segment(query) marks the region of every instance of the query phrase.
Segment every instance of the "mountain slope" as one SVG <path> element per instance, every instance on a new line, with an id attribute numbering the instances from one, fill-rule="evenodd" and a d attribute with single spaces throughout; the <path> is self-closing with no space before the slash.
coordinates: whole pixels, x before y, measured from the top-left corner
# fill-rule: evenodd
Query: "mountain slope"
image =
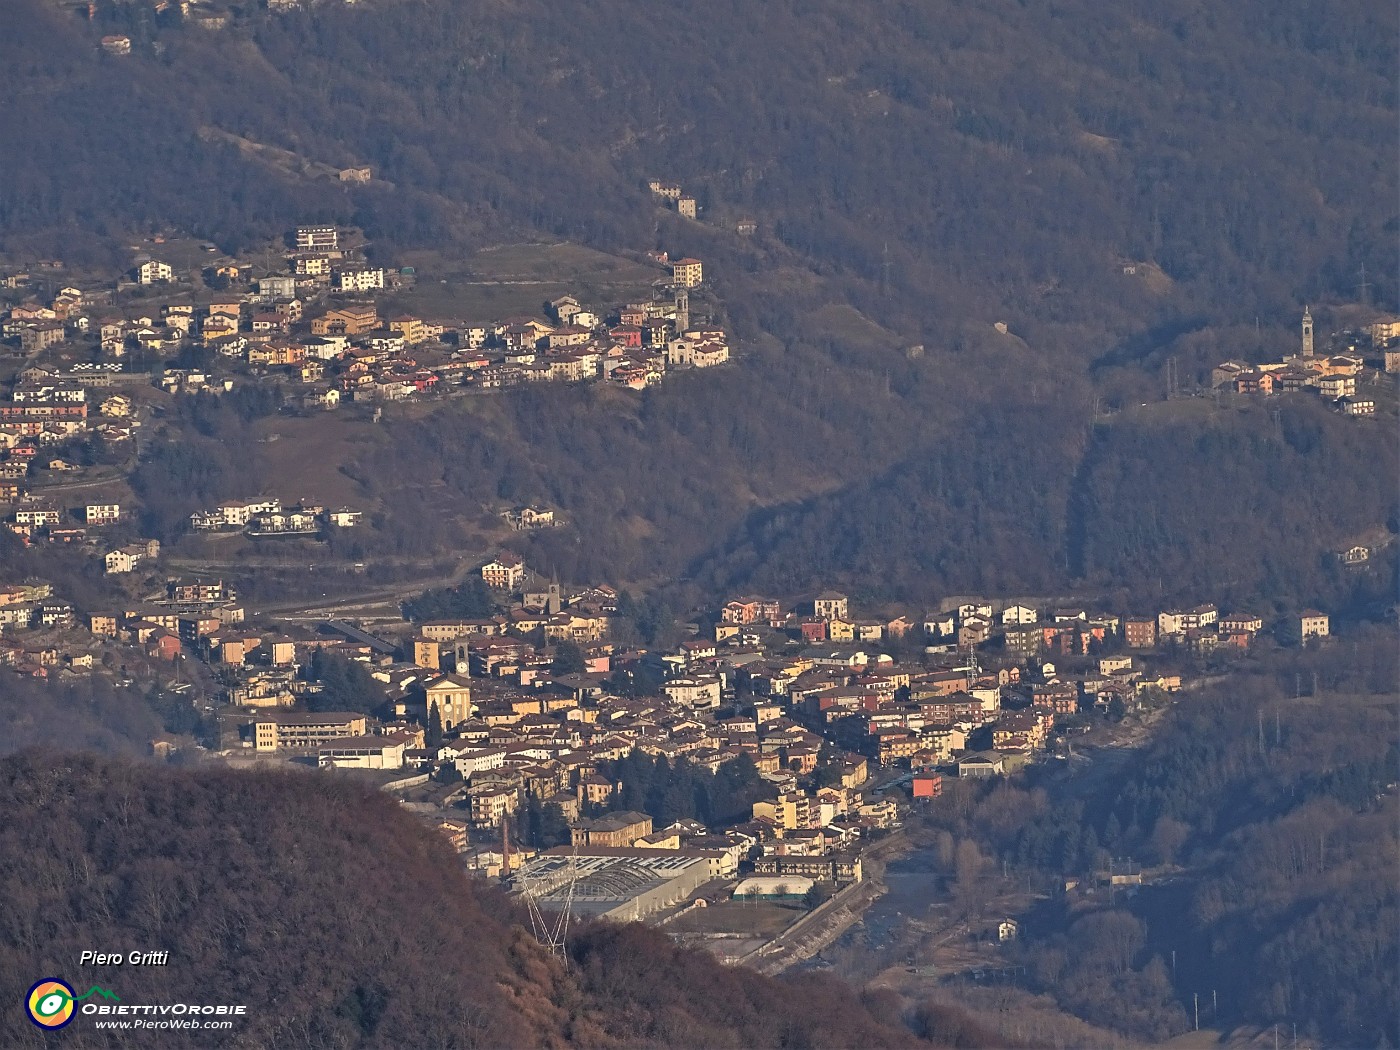
<path id="1" fill-rule="evenodd" d="M 678 950 L 665 937 L 645 929 L 584 928 L 573 940 L 574 965 L 566 969 L 536 946 L 503 896 L 468 879 L 442 840 L 385 796 L 335 775 L 176 770 L 52 752 L 30 752 L 0 760 L 0 894 L 0 982 L 12 1002 L 44 975 L 110 987 L 124 1003 L 245 1003 L 248 1013 L 228 1034 L 202 1034 L 197 1045 L 466 1048 L 548 1046 L 886 1047 L 923 1045 L 908 1030 L 877 1021 L 848 986 L 828 980 L 775 981 L 721 966 L 706 954 Z M 150 1032 L 102 1032 L 81 1015 L 64 1034 L 65 1046 L 149 1046 Z M 169 951 L 165 967 L 79 967 L 82 952 Z M 0 1042 L 7 1046 L 42 1046 L 50 1039 L 15 1009 L 0 1020 Z"/>
<path id="2" fill-rule="evenodd" d="M 7 143 L 59 124 L 73 136 L 46 136 L 6 158 L 0 212 L 10 227 L 70 220 L 95 205 L 100 218 L 193 219 L 202 230 L 356 212 L 397 243 L 443 236 L 434 196 L 466 205 L 481 228 L 526 227 L 617 246 L 647 237 L 653 220 L 637 183 L 648 174 L 677 178 L 698 192 L 715 220 L 748 212 L 817 265 L 891 292 L 888 312 L 910 330 L 945 331 L 948 316 L 1004 317 L 1067 350 L 1084 324 L 1131 326 L 1156 296 L 1121 276 L 1119 261 L 1153 260 L 1175 281 L 1181 298 L 1248 318 L 1330 292 L 1351 292 L 1362 261 L 1377 281 L 1390 282 L 1395 170 L 1377 144 L 1394 138 L 1394 11 L 1345 0 L 1280 11 L 1268 4 L 1125 3 L 1108 10 L 1083 1 L 1049 10 L 1015 4 L 763 5 L 681 3 L 661 8 L 625 0 L 568 11 L 535 1 L 488 7 L 408 0 L 274 17 L 256 13 L 221 34 L 192 29 L 133 5 L 102 5 L 91 28 L 23 2 L 25 29 L 3 45 L 26 89 L 0 129 Z M 369 162 L 398 188 L 340 191 L 268 176 L 197 139 L 207 125 L 328 163 Z M 43 173 L 63 169 L 80 143 L 103 169 L 42 192 Z M 90 51 L 100 30 L 129 30 L 136 53 L 120 61 Z"/>

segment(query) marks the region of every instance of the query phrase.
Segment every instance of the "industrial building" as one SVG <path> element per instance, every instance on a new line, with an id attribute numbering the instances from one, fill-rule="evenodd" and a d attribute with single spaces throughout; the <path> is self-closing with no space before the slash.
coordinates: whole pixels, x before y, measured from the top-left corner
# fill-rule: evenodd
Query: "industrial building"
<path id="1" fill-rule="evenodd" d="M 354 712 L 310 712 L 278 711 L 259 715 L 251 724 L 251 734 L 255 749 L 261 753 L 290 749 L 307 749 L 325 747 L 345 738 L 362 738 L 366 733 L 367 722 L 365 715 Z"/>
<path id="2" fill-rule="evenodd" d="M 559 847 L 531 861 L 514 879 L 517 892 L 528 891 L 534 894 L 542 911 L 562 911 L 570 897 L 570 885 L 573 881 L 570 909 L 574 915 L 624 922 L 637 921 L 686 899 L 710 878 L 710 861 L 703 855 L 687 855 L 687 851 L 634 850 L 620 856 L 621 850 L 611 850 L 607 856 L 573 854 L 569 847 Z"/>
<path id="3" fill-rule="evenodd" d="M 823 882 L 829 882 L 842 886 L 861 881 L 863 877 L 861 857 L 854 853 L 838 853 L 816 856 L 789 856 L 767 855 L 756 859 L 754 863 L 755 874 L 783 877 L 800 876 Z"/>
<path id="4" fill-rule="evenodd" d="M 341 738 L 317 749 L 318 767 L 325 768 L 400 769 L 404 766 L 405 741 L 401 736 L 370 736 Z"/>

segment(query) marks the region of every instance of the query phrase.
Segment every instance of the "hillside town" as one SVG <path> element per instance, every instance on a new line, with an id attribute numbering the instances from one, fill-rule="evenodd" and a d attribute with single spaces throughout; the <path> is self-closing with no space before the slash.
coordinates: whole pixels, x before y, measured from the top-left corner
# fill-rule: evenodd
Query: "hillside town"
<path id="1" fill-rule="evenodd" d="M 163 590 L 110 608 L 80 610 L 37 580 L 0 588 L 0 662 L 19 675 L 60 680 L 116 668 L 164 668 L 207 726 L 203 744 L 172 734 L 151 741 L 156 756 L 186 755 L 243 765 L 292 764 L 368 777 L 444 834 L 471 873 L 508 880 L 546 905 L 566 892 L 578 913 L 660 921 L 709 894 L 830 893 L 861 883 L 863 851 L 943 791 L 945 779 L 1002 777 L 1063 755 L 1078 733 L 1160 708 L 1215 661 L 1257 645 L 1327 645 L 1331 619 L 1316 609 L 1279 620 L 1205 605 L 1125 612 L 988 599 L 964 600 L 918 615 L 876 615 L 835 590 L 788 600 L 743 595 L 698 615 L 674 646 L 646 649 L 615 642 L 621 596 L 610 586 L 567 587 L 533 573 L 519 556 L 502 553 L 479 567 L 480 584 L 494 596 L 491 613 L 367 625 L 331 619 L 314 625 L 250 620 L 234 588 L 219 578 L 171 578 Z M 324 509 L 240 501 L 197 516 L 197 527 L 244 528 L 290 514 L 325 515 Z M 141 549 L 113 552 L 139 560 Z"/>
<path id="2" fill-rule="evenodd" d="M 161 415 L 152 398 L 218 397 L 247 388 L 272 391 L 284 413 L 307 416 L 348 405 L 469 396 L 540 382 L 597 382 L 641 391 L 679 370 L 713 368 L 731 360 L 724 329 L 691 316 L 690 297 L 705 281 L 702 261 L 650 253 L 648 264 L 667 269 L 646 299 L 596 307 L 571 294 L 542 303 L 542 314 L 470 320 L 397 312 L 382 305 L 420 280 L 414 269 L 372 265 L 357 234 L 327 225 L 296 229 L 281 267 L 222 260 L 197 274 L 145 253 L 110 287 L 68 283 L 58 262 L 5 278 L 13 299 L 0 331 L 21 361 L 0 414 L 0 488 L 9 536 L 28 547 L 75 547 L 121 592 L 80 598 L 35 577 L 0 586 L 0 668 L 53 683 L 102 678 L 123 689 L 159 683 L 179 714 L 150 746 L 156 757 L 343 771 L 385 790 L 443 835 L 471 874 L 504 881 L 538 908 L 661 924 L 719 901 L 840 899 L 862 887 L 867 857 L 917 809 L 942 796 L 946 780 L 1010 777 L 1031 765 L 1066 760 L 1080 734 L 1152 715 L 1213 668 L 1255 647 L 1328 645 L 1331 617 L 1313 608 L 1280 617 L 1214 606 L 1116 609 L 1023 599 L 961 598 L 929 610 L 861 607 L 844 593 L 735 597 L 717 608 L 694 611 L 676 643 L 642 648 L 623 622 L 623 595 L 608 585 L 564 587 L 504 548 L 476 568 L 488 601 L 471 615 L 374 620 L 259 617 L 219 572 L 177 573 L 119 483 L 139 459 L 142 431 Z M 1307 312 L 1299 352 L 1273 364 L 1220 363 L 1211 384 L 1237 394 L 1316 393 L 1348 416 L 1374 415 L 1367 380 L 1400 369 L 1400 323 L 1383 319 L 1342 337 L 1344 352 L 1316 354 Z M 191 510 L 179 526 L 201 542 L 244 536 L 261 550 L 299 539 L 330 540 L 365 523 L 365 510 L 304 495 L 253 493 Z M 491 512 L 512 533 L 565 526 L 564 512 L 529 503 Z M 1331 553 L 1344 571 L 1362 566 L 1390 537 L 1377 532 Z M 697 220 L 696 199 L 658 179 L 651 192 Z"/>
<path id="3" fill-rule="evenodd" d="M 1280 1050 L 1400 1047 L 1400 688 L 1400 289 L 1395 202 L 1395 9 L 1373 4 L 1093 4 L 511 5 L 419 0 L 9 0 L 4 9 L 0 237 L 0 893 L 12 1044 L 132 1045 L 157 1030 L 175 1047 L 615 1048 L 1122 1048 Z"/>
<path id="4" fill-rule="evenodd" d="M 218 397 L 234 391 L 260 391 L 285 413 L 304 416 L 368 401 L 375 419 L 386 402 L 472 396 L 532 383 L 606 383 L 639 391 L 681 370 L 710 368 L 730 361 L 729 339 L 723 329 L 690 314 L 690 295 L 705 282 L 702 262 L 652 252 L 646 265 L 660 270 L 646 299 L 593 309 L 567 294 L 541 305 L 548 316 L 511 316 L 481 321 L 418 316 L 381 308 L 378 298 L 412 290 L 418 277 L 411 266 L 394 270 L 368 263 L 360 235 L 331 226 L 302 226 L 290 234 L 281 264 L 265 251 L 259 264 L 217 255 L 212 245 L 181 247 L 214 256 L 207 266 L 175 266 L 159 257 L 166 238 L 158 235 L 117 279 L 74 278 L 61 260 L 41 260 L 30 268 L 0 275 L 0 338 L 14 365 L 0 409 L 0 517 L 23 544 L 77 545 L 117 576 L 153 566 L 160 542 L 137 533 L 143 516 L 125 482 L 140 460 L 141 440 L 180 398 Z M 288 502 L 265 492 L 189 513 L 188 530 L 207 537 L 239 533 L 252 539 L 321 537 L 362 524 L 364 510 L 304 496 Z M 535 529 L 555 525 L 552 511 L 505 518 L 512 529 Z"/>
<path id="5" fill-rule="evenodd" d="M 691 315 L 690 295 L 705 283 L 702 261 L 650 252 L 648 262 L 669 275 L 655 278 L 648 298 L 599 308 L 566 294 L 543 305 L 548 317 L 525 314 L 476 320 L 385 312 L 376 299 L 413 288 L 419 277 L 411 266 L 394 270 L 368 262 L 361 238 L 332 226 L 298 226 L 280 266 L 225 258 L 198 271 L 178 270 L 154 252 L 139 255 L 128 273 L 100 287 L 69 285 L 61 261 L 3 276 L 4 287 L 36 293 L 6 311 L 0 335 L 30 359 L 48 351 L 76 359 L 65 367 L 29 370 L 12 392 L 11 401 L 36 407 L 10 413 L 13 419 L 44 423 L 32 433 L 69 437 L 85 428 L 87 391 L 150 381 L 173 393 L 226 392 L 243 383 L 277 383 L 290 406 L 308 410 L 332 409 L 344 401 L 392 402 L 458 390 L 499 390 L 525 383 L 603 381 L 639 390 L 678 370 L 713 367 L 730 361 L 729 337 L 722 329 Z M 115 420 L 129 417 L 131 398 L 125 398 L 103 408 Z"/>

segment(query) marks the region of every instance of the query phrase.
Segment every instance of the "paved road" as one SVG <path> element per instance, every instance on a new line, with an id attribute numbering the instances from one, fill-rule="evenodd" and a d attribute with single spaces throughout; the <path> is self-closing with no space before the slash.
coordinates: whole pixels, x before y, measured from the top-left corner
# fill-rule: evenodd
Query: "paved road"
<path id="1" fill-rule="evenodd" d="M 34 496 L 45 496 L 51 494 L 64 493 L 103 486 L 108 486 L 125 481 L 128 475 L 124 473 L 108 477 L 88 480 L 35 485 L 31 491 Z"/>

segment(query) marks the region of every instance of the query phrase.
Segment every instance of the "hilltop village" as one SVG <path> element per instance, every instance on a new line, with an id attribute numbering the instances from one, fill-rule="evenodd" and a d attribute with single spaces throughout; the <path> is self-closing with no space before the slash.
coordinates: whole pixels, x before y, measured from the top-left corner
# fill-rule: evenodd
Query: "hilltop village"
<path id="1" fill-rule="evenodd" d="M 1211 388 L 1241 394 L 1266 396 L 1299 392 L 1315 394 L 1344 416 L 1368 417 L 1376 415 L 1376 398 L 1366 387 L 1378 379 L 1381 369 L 1388 373 L 1400 372 L 1400 349 L 1394 348 L 1400 336 L 1400 320 L 1385 318 L 1371 324 L 1362 332 L 1345 334 L 1349 337 L 1343 353 L 1318 353 L 1315 343 L 1314 323 L 1310 310 L 1305 309 L 1301 323 L 1301 338 L 1298 352 L 1276 361 L 1254 365 L 1238 360 L 1223 361 L 1212 370 Z M 1375 369 L 1367 369 L 1364 353 L 1369 348 L 1378 354 Z"/>
<path id="2" fill-rule="evenodd" d="M 0 516 L 24 544 L 76 545 L 102 561 L 108 574 L 129 573 L 159 557 L 160 541 L 133 533 L 141 518 L 121 483 L 140 461 L 141 437 L 181 399 L 255 393 L 280 413 L 305 416 L 367 403 L 374 419 L 389 402 L 434 401 L 498 392 L 524 384 L 596 382 L 639 391 L 679 371 L 711 368 L 730 361 L 729 337 L 722 328 L 691 314 L 691 295 L 705 284 L 702 261 L 649 252 L 643 265 L 655 271 L 647 298 L 600 307 L 566 294 L 542 305 L 543 314 L 473 320 L 387 311 L 379 299 L 411 292 L 418 278 L 412 267 L 389 269 L 368 263 L 360 235 L 331 226 L 303 226 L 291 234 L 280 266 L 264 251 L 260 263 L 218 256 L 213 245 L 172 247 L 188 264 L 177 267 L 159 257 L 166 238 L 157 235 L 126 273 L 99 280 L 74 277 L 59 259 L 0 275 L 0 346 L 11 362 L 6 400 L 0 401 Z M 322 537 L 361 524 L 362 509 L 261 493 L 191 513 L 188 527 L 195 533 Z M 191 250 L 216 256 L 205 265 L 189 262 Z"/>
<path id="3" fill-rule="evenodd" d="M 523 383 L 605 381 L 640 390 L 677 369 L 714 367 L 731 359 L 725 331 L 691 315 L 690 295 L 704 284 L 704 262 L 649 252 L 648 264 L 661 270 L 646 300 L 594 306 L 567 294 L 543 305 L 548 316 L 525 315 L 472 319 L 383 312 L 375 301 L 383 295 L 412 289 L 419 277 L 411 266 L 395 270 L 366 262 L 362 240 L 330 225 L 298 227 L 281 267 L 233 259 L 178 269 L 159 257 L 159 243 L 137 257 L 130 272 L 103 286 L 66 284 L 60 261 L 3 276 L 4 287 L 30 293 L 6 311 L 0 335 L 25 356 L 54 362 L 22 373 L 12 401 L 48 405 L 86 405 L 89 391 L 150 381 L 172 392 L 226 392 L 246 383 L 276 383 L 292 407 L 330 410 L 344 401 L 388 402 L 461 390 L 495 390 Z M 42 416 L 16 411 L 15 418 L 81 420 L 86 408 Z M 106 410 L 121 419 L 123 405 L 115 403 Z"/>

